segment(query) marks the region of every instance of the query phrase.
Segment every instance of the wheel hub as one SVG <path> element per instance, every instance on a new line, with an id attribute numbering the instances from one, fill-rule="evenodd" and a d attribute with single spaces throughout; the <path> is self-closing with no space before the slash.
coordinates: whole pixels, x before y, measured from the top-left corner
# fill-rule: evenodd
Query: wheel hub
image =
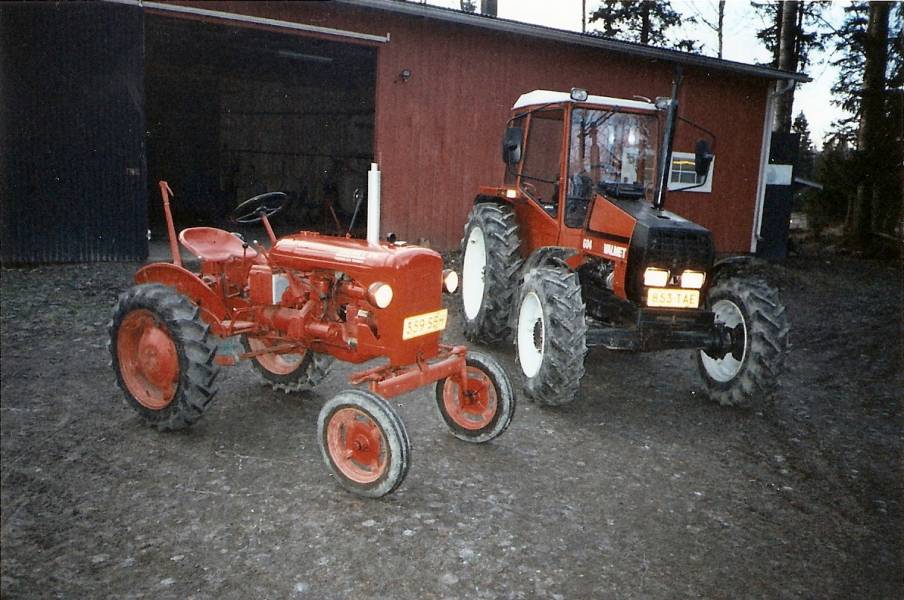
<path id="1" fill-rule="evenodd" d="M 145 308 L 131 311 L 121 322 L 117 336 L 117 355 L 122 379 L 132 396 L 143 406 L 151 410 L 161 410 L 170 404 L 177 390 L 180 368 L 177 348 L 169 332 L 159 321 L 155 314 Z"/>
<path id="2" fill-rule="evenodd" d="M 388 464 L 382 432 L 370 416 L 358 409 L 349 407 L 339 409 L 330 417 L 326 432 L 328 451 L 337 469 L 347 478 L 357 483 L 365 484 L 374 482 L 384 474 Z"/>
<path id="3" fill-rule="evenodd" d="M 534 324 L 533 331 L 533 341 L 535 350 L 540 351 L 543 347 L 543 326 L 542 322 L 538 319 Z"/>
<path id="4" fill-rule="evenodd" d="M 443 405 L 445 412 L 456 424 L 465 429 L 472 430 L 477 430 L 485 427 L 492 422 L 497 410 L 497 399 L 495 391 L 487 375 L 480 370 L 469 366 L 467 370 L 467 384 L 465 389 L 461 388 L 461 377 L 448 377 L 443 387 Z"/>
<path id="5" fill-rule="evenodd" d="M 713 304 L 712 310 L 716 322 L 721 324 L 729 330 L 731 341 L 731 351 L 720 358 L 716 358 L 707 354 L 705 351 L 701 351 L 701 360 L 706 371 L 711 378 L 721 383 L 726 383 L 734 379 L 741 370 L 747 354 L 747 331 L 744 314 L 740 307 L 734 302 L 728 299 L 720 299 Z"/>

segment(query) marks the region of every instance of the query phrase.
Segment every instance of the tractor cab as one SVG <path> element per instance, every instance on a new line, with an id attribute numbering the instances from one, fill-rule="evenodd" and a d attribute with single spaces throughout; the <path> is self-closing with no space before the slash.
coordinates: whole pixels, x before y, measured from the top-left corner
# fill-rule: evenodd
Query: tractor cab
<path id="1" fill-rule="evenodd" d="M 592 95 L 575 88 L 570 93 L 538 90 L 523 94 L 513 105 L 512 117 L 503 139 L 503 158 L 506 164 L 506 184 L 512 186 L 511 193 L 520 199 L 513 205 L 527 243 L 521 251 L 550 246 L 579 248 L 582 259 L 572 259 L 571 263 L 601 260 L 605 271 L 613 273 L 610 288 L 616 297 L 641 303 L 648 303 L 648 292 L 642 282 L 645 270 L 681 267 L 692 273 L 706 272 L 712 265 L 714 256 L 710 232 L 663 208 L 675 118 L 675 101 L 665 98 L 653 102 Z M 658 246 L 659 239 L 684 240 L 692 257 L 680 265 L 652 264 L 648 245 Z M 679 270 L 674 281 L 676 290 L 654 301 L 667 307 L 694 308 L 700 307 L 700 291 L 681 291 Z M 707 142 L 699 143 L 695 169 L 705 179 L 712 157 Z M 697 276 L 692 274 L 686 281 L 697 282 Z M 657 287 L 667 288 L 668 281 Z"/>

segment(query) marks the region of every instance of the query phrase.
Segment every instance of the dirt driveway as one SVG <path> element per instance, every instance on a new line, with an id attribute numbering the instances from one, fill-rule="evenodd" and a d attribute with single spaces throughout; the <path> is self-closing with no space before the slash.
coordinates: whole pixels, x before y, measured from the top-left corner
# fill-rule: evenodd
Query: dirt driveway
<path id="1" fill-rule="evenodd" d="M 345 369 L 337 369 L 315 393 L 290 397 L 261 388 L 247 365 L 222 372 L 218 399 L 195 428 L 185 433 L 160 434 L 144 426 L 120 396 L 108 364 L 105 329 L 116 294 L 127 286 L 135 264 L 50 267 L 2 271 L 2 597 L 389 598 L 894 598 L 902 596 L 902 431 L 901 270 L 897 265 L 840 258 L 794 259 L 777 271 L 793 323 L 789 368 L 776 403 L 751 410 L 723 409 L 703 400 L 689 351 L 641 355 L 592 352 L 580 401 L 555 411 L 521 403 L 509 432 L 486 446 L 459 443 L 442 427 L 426 388 L 397 400 L 414 445 L 409 477 L 397 493 L 377 502 L 344 493 L 329 477 L 315 442 L 316 416 L 321 405 L 344 386 Z M 489 349 L 515 374 L 511 347 Z M 446 340 L 462 340 L 456 320 Z"/>

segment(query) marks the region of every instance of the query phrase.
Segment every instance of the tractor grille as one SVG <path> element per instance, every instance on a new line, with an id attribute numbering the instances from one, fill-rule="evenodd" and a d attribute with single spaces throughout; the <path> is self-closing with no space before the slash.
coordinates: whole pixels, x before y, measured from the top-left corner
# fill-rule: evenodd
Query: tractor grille
<path id="1" fill-rule="evenodd" d="M 652 229 L 650 233 L 645 262 L 649 265 L 655 265 L 679 267 L 694 267 L 708 269 L 712 262 L 714 251 L 712 241 L 709 232 L 674 229 Z"/>

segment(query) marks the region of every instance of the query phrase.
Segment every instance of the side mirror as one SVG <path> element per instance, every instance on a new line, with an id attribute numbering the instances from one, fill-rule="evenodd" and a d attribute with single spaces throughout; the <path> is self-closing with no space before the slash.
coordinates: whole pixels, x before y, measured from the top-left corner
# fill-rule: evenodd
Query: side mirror
<path id="1" fill-rule="evenodd" d="M 523 132 L 521 128 L 517 127 L 510 127 L 505 130 L 502 146 L 502 157 L 504 162 L 510 166 L 517 164 L 521 160 Z"/>
<path id="2" fill-rule="evenodd" d="M 706 177 L 707 175 L 714 156 L 711 152 L 709 145 L 706 140 L 700 139 L 695 143 L 695 172 L 698 177 Z"/>

